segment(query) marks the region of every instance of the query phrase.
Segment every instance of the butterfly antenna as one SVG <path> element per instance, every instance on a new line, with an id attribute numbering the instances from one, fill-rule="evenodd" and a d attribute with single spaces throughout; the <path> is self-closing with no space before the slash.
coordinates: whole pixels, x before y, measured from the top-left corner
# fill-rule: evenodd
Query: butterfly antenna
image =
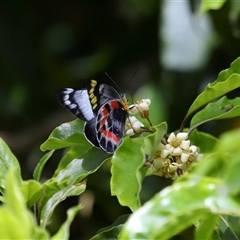
<path id="1" fill-rule="evenodd" d="M 114 84 L 120 93 L 121 90 L 117 84 L 110 76 L 106 71 L 105 74 Z"/>
<path id="2" fill-rule="evenodd" d="M 127 87 L 131 81 L 135 76 L 139 70 L 140 68 L 140 66 L 138 66 L 138 67 L 135 71 L 132 76 L 127 83 L 127 84 L 124 91 L 124 93 Z"/>

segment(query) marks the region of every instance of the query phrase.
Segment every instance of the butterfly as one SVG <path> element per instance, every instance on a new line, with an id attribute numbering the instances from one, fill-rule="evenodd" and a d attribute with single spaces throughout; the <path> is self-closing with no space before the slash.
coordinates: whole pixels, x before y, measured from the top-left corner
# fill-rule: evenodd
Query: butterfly
<path id="1" fill-rule="evenodd" d="M 100 148 L 109 154 L 113 154 L 117 147 L 122 143 L 125 130 L 125 123 L 128 116 L 129 108 L 125 94 L 120 94 L 112 87 L 106 84 L 99 83 L 95 80 L 91 80 L 85 89 L 76 89 L 68 88 L 60 89 L 57 94 L 58 99 L 62 106 L 68 110 L 81 120 L 85 121 L 84 132 L 86 139 L 93 145 Z"/>

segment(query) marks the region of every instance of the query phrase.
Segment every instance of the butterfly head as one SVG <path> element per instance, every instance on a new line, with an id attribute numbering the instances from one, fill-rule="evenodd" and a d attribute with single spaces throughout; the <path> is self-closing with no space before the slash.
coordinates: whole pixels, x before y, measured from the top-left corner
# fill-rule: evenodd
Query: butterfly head
<path id="1" fill-rule="evenodd" d="M 129 113 L 130 109 L 129 108 L 129 104 L 125 94 L 120 94 L 120 102 L 124 110 L 128 113 Z"/>

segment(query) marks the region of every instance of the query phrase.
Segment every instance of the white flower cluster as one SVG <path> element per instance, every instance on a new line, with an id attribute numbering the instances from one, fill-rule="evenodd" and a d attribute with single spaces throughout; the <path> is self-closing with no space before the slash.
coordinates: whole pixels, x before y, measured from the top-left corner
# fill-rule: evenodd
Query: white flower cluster
<path id="1" fill-rule="evenodd" d="M 141 99 L 143 100 L 139 100 L 134 104 L 129 106 L 130 112 L 130 114 L 139 114 L 144 118 L 148 117 L 149 113 L 149 107 L 151 103 L 151 100 L 149 99 Z"/>
<path id="2" fill-rule="evenodd" d="M 156 152 L 151 162 L 151 168 L 154 174 L 168 178 L 176 179 L 180 175 L 187 172 L 192 163 L 200 160 L 202 156 L 199 152 L 199 148 L 194 145 L 190 145 L 190 140 L 187 140 L 188 134 L 184 132 L 181 132 L 176 135 L 172 132 L 169 136 L 166 144 L 160 143 Z"/>
<path id="3" fill-rule="evenodd" d="M 129 116 L 126 121 L 125 126 L 125 134 L 128 136 L 140 135 L 142 133 L 142 129 L 144 126 L 137 118 L 133 116 Z"/>
<path id="4" fill-rule="evenodd" d="M 126 121 L 125 126 L 125 134 L 128 136 L 139 136 L 144 130 L 144 126 L 137 118 L 133 116 L 129 116 Z M 143 118 L 148 118 L 149 114 L 149 107 L 151 103 L 150 99 L 141 99 L 143 100 L 138 100 L 136 103 L 129 106 L 129 113 L 134 115 L 135 114 L 141 114 L 139 115 Z"/>

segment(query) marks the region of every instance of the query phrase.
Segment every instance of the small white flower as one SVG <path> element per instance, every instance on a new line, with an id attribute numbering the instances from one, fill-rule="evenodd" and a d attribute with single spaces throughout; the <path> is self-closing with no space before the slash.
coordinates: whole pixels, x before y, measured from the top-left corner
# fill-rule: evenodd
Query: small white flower
<path id="1" fill-rule="evenodd" d="M 157 170 L 164 167 L 164 163 L 162 159 L 159 157 L 158 157 L 154 159 L 153 164 L 154 166 Z"/>
<path id="2" fill-rule="evenodd" d="M 198 150 L 198 148 L 194 145 L 190 146 L 189 148 L 191 152 L 192 153 L 196 153 Z"/>
<path id="3" fill-rule="evenodd" d="M 133 114 L 138 114 L 139 112 L 139 111 L 135 104 L 133 104 L 129 106 L 129 113 L 135 115 Z"/>
<path id="4" fill-rule="evenodd" d="M 162 159 L 165 159 L 170 153 L 168 150 L 164 149 L 161 151 L 161 155 L 160 155 Z"/>
<path id="5" fill-rule="evenodd" d="M 145 126 L 141 123 L 142 122 L 137 121 L 135 121 L 134 123 L 133 121 L 132 128 L 137 130 L 142 129 L 140 128 Z"/>
<path id="6" fill-rule="evenodd" d="M 190 140 L 183 140 L 180 145 L 180 147 L 184 150 L 188 150 L 190 146 Z"/>
<path id="7" fill-rule="evenodd" d="M 138 114 L 143 118 L 148 118 L 149 114 L 149 107 L 151 103 L 151 100 L 149 99 L 141 99 L 143 100 L 138 100 L 136 103 L 129 106 L 129 113 L 132 114 Z"/>
<path id="8" fill-rule="evenodd" d="M 202 159 L 203 155 L 204 154 L 198 154 L 196 160 L 199 161 Z"/>
<path id="9" fill-rule="evenodd" d="M 142 129 L 141 128 L 145 126 L 137 119 L 137 118 L 133 116 L 129 116 L 126 121 L 125 125 L 125 129 L 126 135 L 131 136 L 138 134 L 141 134 L 142 133 Z"/>
<path id="10" fill-rule="evenodd" d="M 147 102 L 142 100 L 138 105 L 138 106 L 141 112 L 142 109 L 144 111 L 149 110 L 149 106 Z"/>
<path id="11" fill-rule="evenodd" d="M 178 156 L 182 154 L 182 149 L 179 147 L 178 147 L 174 149 L 172 153 L 173 156 Z"/>
<path id="12" fill-rule="evenodd" d="M 174 141 L 176 137 L 174 133 L 172 132 L 169 136 L 167 140 L 167 142 L 171 143 L 172 142 Z"/>
<path id="13" fill-rule="evenodd" d="M 186 132 L 180 132 L 177 134 L 177 138 L 182 140 L 186 140 L 188 137 L 188 133 Z"/>
<path id="14" fill-rule="evenodd" d="M 172 145 L 168 144 L 166 144 L 165 147 L 165 149 L 169 151 L 169 153 L 172 153 L 174 149 L 174 147 Z"/>
<path id="15" fill-rule="evenodd" d="M 133 129 L 131 129 L 133 128 L 129 129 L 126 131 L 126 135 L 129 136 L 134 136 L 135 134 Z"/>
<path id="16" fill-rule="evenodd" d="M 181 156 L 181 160 L 184 164 L 185 163 L 187 162 L 189 158 L 189 154 L 186 153 L 182 153 Z"/>

